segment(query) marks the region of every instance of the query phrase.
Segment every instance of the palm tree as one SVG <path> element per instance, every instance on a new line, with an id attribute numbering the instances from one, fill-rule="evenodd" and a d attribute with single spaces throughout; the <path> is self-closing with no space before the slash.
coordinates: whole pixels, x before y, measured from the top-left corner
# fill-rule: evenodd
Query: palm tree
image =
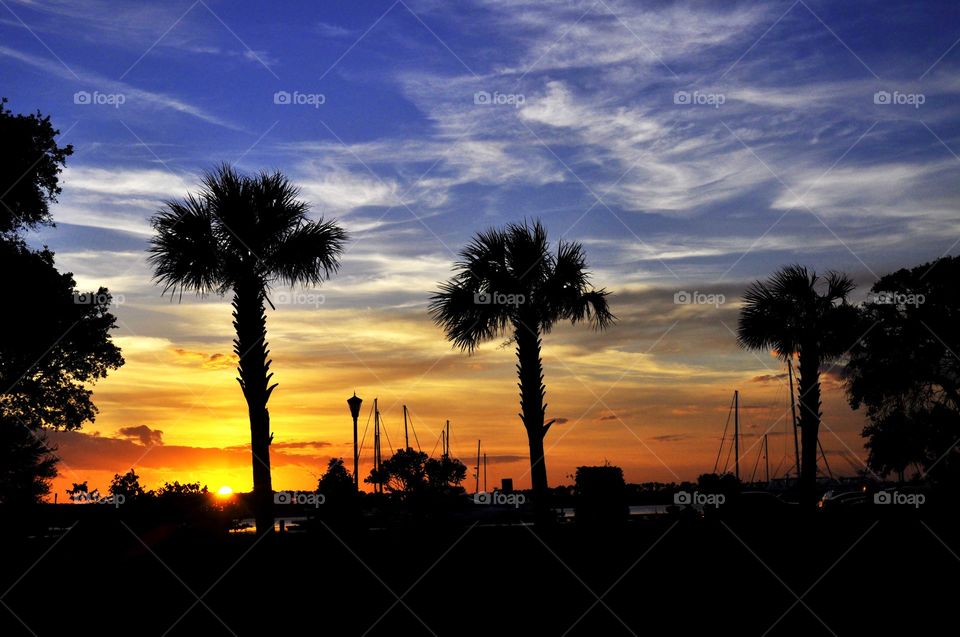
<path id="1" fill-rule="evenodd" d="M 151 219 L 155 234 L 151 240 L 149 261 L 153 267 L 155 279 L 168 291 L 224 294 L 233 290 L 234 350 L 238 358 L 238 380 L 247 403 L 250 421 L 255 513 L 258 535 L 273 529 L 272 498 L 269 450 L 271 436 L 267 403 L 277 384 L 269 384 L 272 377 L 266 333 L 265 303 L 269 303 L 268 292 L 272 283 L 318 285 L 338 269 L 347 233 L 332 221 L 314 221 L 307 219 L 308 204 L 298 199 L 299 191 L 283 174 L 262 172 L 254 176 L 241 175 L 225 164 L 204 175 L 200 194 L 169 202 Z"/>
<path id="2" fill-rule="evenodd" d="M 430 312 L 435 323 L 444 329 L 447 338 L 460 350 L 471 353 L 483 342 L 506 336 L 516 344 L 521 409 L 520 418 L 527 433 L 530 453 L 532 485 L 539 504 L 544 504 L 547 486 L 543 441 L 552 421 L 545 423 L 545 390 L 541 357 L 542 335 L 549 332 L 558 321 L 569 320 L 573 325 L 586 320 L 594 329 L 605 329 L 616 320 L 608 308 L 606 289 L 595 290 L 590 285 L 584 251 L 580 243 L 560 241 L 555 255 L 550 251 L 545 228 L 537 220 L 533 225 L 516 223 L 479 233 L 461 253 L 462 260 L 454 265 L 455 274 L 431 297 Z"/>
<path id="3" fill-rule="evenodd" d="M 739 320 L 737 337 L 739 346 L 747 349 L 773 351 L 785 362 L 797 356 L 799 360 L 799 397 L 802 450 L 799 483 L 802 496 L 809 505 L 815 504 L 818 436 L 822 413 L 820 381 L 821 365 L 842 356 L 852 343 L 851 329 L 857 322 L 857 310 L 846 299 L 856 286 L 846 274 L 830 271 L 821 277 L 799 265 L 790 265 L 779 270 L 765 282 L 756 281 L 746 290 Z"/>

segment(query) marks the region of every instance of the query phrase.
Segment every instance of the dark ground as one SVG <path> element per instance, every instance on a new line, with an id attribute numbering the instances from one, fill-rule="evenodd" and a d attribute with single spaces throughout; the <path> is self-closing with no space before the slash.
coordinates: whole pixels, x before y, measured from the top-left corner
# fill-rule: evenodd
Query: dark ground
<path id="1" fill-rule="evenodd" d="M 955 634 L 960 535 L 956 519 L 911 514 L 876 518 L 869 514 L 783 519 L 680 519 L 670 516 L 589 531 L 571 524 L 543 530 L 526 527 L 450 526 L 350 533 L 321 526 L 313 533 L 268 536 L 259 541 L 252 535 L 213 536 L 159 528 L 131 530 L 116 520 L 105 523 L 80 522 L 61 538 L 5 540 L 0 548 L 0 635 L 250 635 L 303 634 L 372 635 L 638 635 L 661 634 L 782 635 Z"/>

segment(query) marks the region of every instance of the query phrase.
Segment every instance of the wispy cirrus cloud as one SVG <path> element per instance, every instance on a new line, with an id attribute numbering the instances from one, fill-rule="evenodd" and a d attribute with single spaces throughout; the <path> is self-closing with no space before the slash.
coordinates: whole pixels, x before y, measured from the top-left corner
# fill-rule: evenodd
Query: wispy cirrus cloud
<path id="1" fill-rule="evenodd" d="M 20 51 L 6 46 L 0 46 L 0 55 L 45 72 L 73 85 L 76 90 L 95 91 L 113 94 L 122 94 L 125 98 L 124 108 L 144 108 L 154 110 L 165 110 L 191 116 L 207 123 L 217 125 L 233 131 L 243 131 L 243 127 L 237 125 L 200 107 L 191 104 L 181 99 L 164 93 L 137 88 L 127 83 L 112 79 L 99 73 L 88 71 L 75 64 L 67 67 L 56 61 Z"/>

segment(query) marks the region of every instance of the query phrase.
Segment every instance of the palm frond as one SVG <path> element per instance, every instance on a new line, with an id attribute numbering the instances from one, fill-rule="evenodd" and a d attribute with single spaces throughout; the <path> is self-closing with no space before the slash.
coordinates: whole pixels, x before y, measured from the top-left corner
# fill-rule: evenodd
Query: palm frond
<path id="1" fill-rule="evenodd" d="M 257 215 L 257 230 L 265 251 L 269 251 L 271 243 L 284 241 L 290 232 L 307 221 L 308 204 L 299 199 L 300 191 L 286 176 L 279 172 L 270 173 L 262 172 L 255 176 L 248 178 L 251 204 Z"/>
<path id="2" fill-rule="evenodd" d="M 556 258 L 552 262 L 552 269 L 543 284 L 540 293 L 540 304 L 546 309 L 542 322 L 545 330 L 549 331 L 556 320 L 568 320 L 573 324 L 586 321 L 595 329 L 605 329 L 615 323 L 615 316 L 610 312 L 607 298 L 609 294 L 605 289 L 595 290 L 590 284 L 590 276 L 583 247 L 579 242 L 565 242 L 561 241 L 558 246 Z"/>
<path id="3" fill-rule="evenodd" d="M 263 257 L 265 270 L 269 275 L 291 286 L 297 284 L 318 285 L 339 269 L 340 261 L 347 239 L 347 232 L 334 222 L 321 220 L 301 222 L 293 228 L 286 231 L 275 244 Z"/>
<path id="4" fill-rule="evenodd" d="M 838 325 L 831 316 L 838 302 L 844 304 L 847 296 L 854 288 L 852 281 L 843 273 L 831 272 L 822 278 L 801 265 L 790 265 L 780 269 L 765 282 L 754 282 L 744 293 L 737 334 L 738 345 L 748 349 L 775 350 L 784 361 L 807 346 L 812 346 L 824 353 L 834 347 L 830 342 L 836 338 Z M 818 290 L 825 286 L 823 293 Z"/>
<path id="5" fill-rule="evenodd" d="M 459 261 L 455 264 L 454 269 L 458 276 L 464 281 L 471 279 L 479 283 L 484 282 L 496 284 L 504 281 L 507 276 L 506 256 L 507 252 L 507 237 L 502 231 L 492 228 L 485 231 L 479 232 L 461 252 Z"/>
<path id="6" fill-rule="evenodd" d="M 594 329 L 600 331 L 607 329 L 616 322 L 616 316 L 610 311 L 608 299 L 610 293 L 605 289 L 585 291 L 570 309 L 570 314 L 567 318 L 574 324 L 585 321 Z"/>
<path id="7" fill-rule="evenodd" d="M 163 286 L 164 291 L 189 290 L 202 295 L 210 292 L 223 293 L 226 284 L 221 258 L 221 249 L 214 226 L 214 220 L 205 200 L 189 195 L 184 199 L 165 202 L 165 207 L 150 220 L 155 233 L 150 242 L 148 261 L 153 268 L 155 280 Z"/>
<path id="8" fill-rule="evenodd" d="M 793 340 L 789 330 L 783 330 L 789 318 L 789 302 L 777 294 L 777 287 L 759 281 L 754 283 L 745 291 L 737 329 L 737 342 L 742 348 L 757 350 L 775 350 L 786 359 L 796 350 L 797 345 Z"/>
<path id="9" fill-rule="evenodd" d="M 200 196 L 206 201 L 214 220 L 214 228 L 223 244 L 228 263 L 228 269 L 245 269 L 243 264 L 258 259 L 262 250 L 261 245 L 265 238 L 259 227 L 259 215 L 255 203 L 254 184 L 250 177 L 243 175 L 227 164 L 221 164 L 211 171 L 204 173 L 201 181 L 202 187 Z"/>
<path id="10" fill-rule="evenodd" d="M 560 243 L 556 256 L 550 253 L 546 230 L 539 221 L 508 224 L 503 230 L 493 229 L 479 233 L 462 251 L 460 260 L 454 265 L 454 275 L 431 297 L 430 310 L 434 322 L 444 329 L 448 339 L 461 349 L 472 351 L 482 342 L 510 334 L 511 329 L 521 325 L 538 333 L 549 332 L 557 320 L 567 319 L 574 323 L 587 321 L 596 329 L 604 329 L 613 324 L 615 318 L 609 309 L 607 290 L 595 290 L 590 286 L 584 251 L 579 243 Z M 506 295 L 514 295 L 515 304 L 500 304 Z"/>
<path id="11" fill-rule="evenodd" d="M 550 252 L 546 229 L 538 219 L 531 224 L 527 222 L 508 224 L 504 230 L 506 266 L 511 275 L 517 280 L 518 286 L 529 290 L 538 288 L 553 269 L 553 257 Z"/>
<path id="12" fill-rule="evenodd" d="M 856 287 L 852 279 L 844 273 L 831 270 L 827 272 L 824 278 L 826 285 L 826 290 L 824 297 L 831 302 L 841 301 L 845 301 L 849 295 Z"/>
<path id="13" fill-rule="evenodd" d="M 434 323 L 443 329 L 447 338 L 459 349 L 471 353 L 482 343 L 499 337 L 508 333 L 512 313 L 509 306 L 491 303 L 483 303 L 481 297 L 487 292 L 456 278 L 440 285 L 440 289 L 430 297 L 429 311 Z"/>

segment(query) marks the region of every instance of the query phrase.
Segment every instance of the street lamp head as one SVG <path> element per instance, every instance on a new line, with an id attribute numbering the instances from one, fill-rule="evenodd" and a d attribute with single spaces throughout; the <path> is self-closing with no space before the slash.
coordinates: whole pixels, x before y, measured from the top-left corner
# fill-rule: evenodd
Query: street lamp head
<path id="1" fill-rule="evenodd" d="M 353 419 L 357 419 L 359 416 L 362 400 L 361 398 L 357 397 L 355 391 L 353 396 L 347 400 L 350 410 Z"/>

